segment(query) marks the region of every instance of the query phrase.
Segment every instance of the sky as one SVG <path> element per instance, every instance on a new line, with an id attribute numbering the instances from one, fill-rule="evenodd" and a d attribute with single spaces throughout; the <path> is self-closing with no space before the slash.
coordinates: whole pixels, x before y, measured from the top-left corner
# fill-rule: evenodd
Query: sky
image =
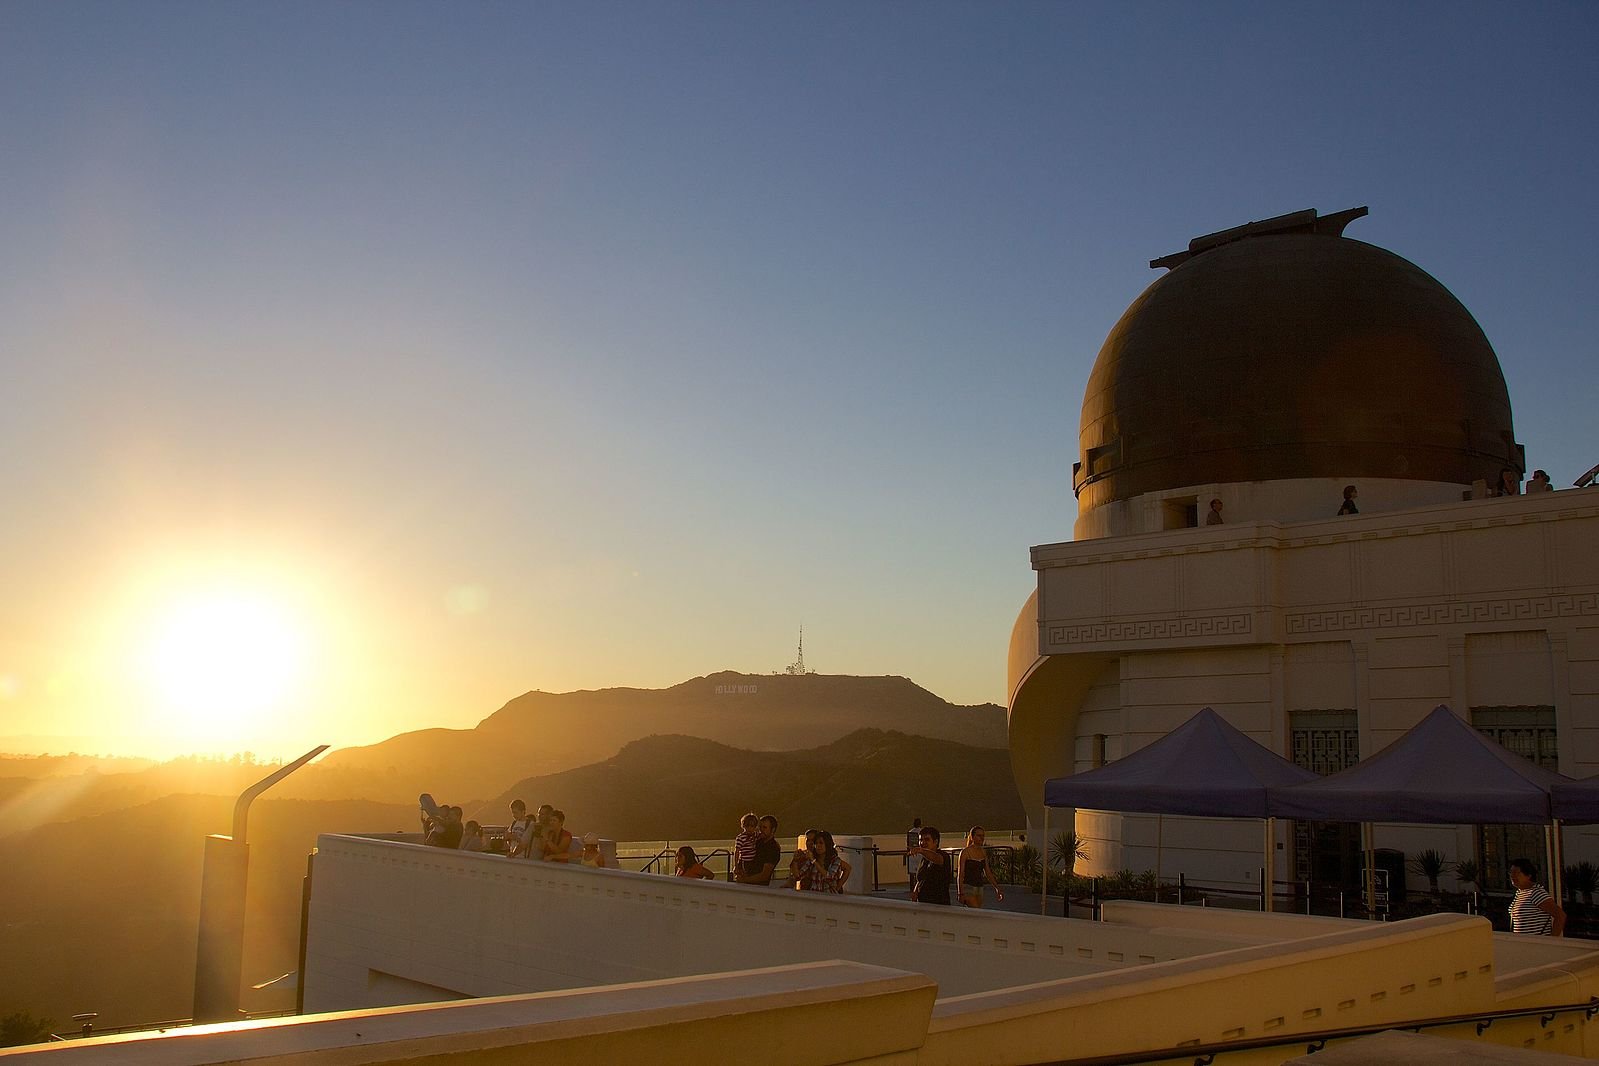
<path id="1" fill-rule="evenodd" d="M 11 748 L 295 754 L 430 726 L 469 727 L 522 691 L 670 685 L 721 669 L 766 673 L 793 663 L 802 624 L 806 665 L 823 673 L 903 675 L 954 703 L 1003 702 L 1009 629 L 1033 585 L 1028 546 L 1069 539 L 1076 511 L 1070 483 L 1083 387 L 1105 334 L 1156 274 L 1147 264 L 1201 234 L 1304 208 L 1371 207 L 1346 233 L 1417 262 L 1470 308 L 1500 356 L 1528 460 L 1565 485 L 1598 460 L 1594 363 L 1599 5 L 1436 3 L 249 3 L 0 1 L 0 494 L 0 732 Z"/>

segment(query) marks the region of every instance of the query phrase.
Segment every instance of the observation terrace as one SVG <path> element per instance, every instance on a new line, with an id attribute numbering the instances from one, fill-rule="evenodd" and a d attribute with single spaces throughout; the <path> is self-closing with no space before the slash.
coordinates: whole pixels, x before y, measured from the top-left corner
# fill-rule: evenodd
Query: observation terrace
<path id="1" fill-rule="evenodd" d="M 304 968 L 305 1016 L 83 1040 L 0 1053 L 0 1061 L 46 1057 L 46 1063 L 445 1063 L 666 1061 L 746 1049 L 764 1062 L 917 1064 L 1192 1061 L 1219 1050 L 1218 1062 L 1286 1062 L 1322 1038 L 1424 1024 L 1429 1034 L 1475 1041 L 1488 1062 L 1514 1047 L 1599 1058 L 1587 1007 L 1599 990 L 1599 954 L 1591 943 L 1494 934 L 1484 918 L 1441 914 L 1392 924 L 1125 902 L 1105 904 L 1101 922 L 918 905 L 897 900 L 803 893 L 431 849 L 391 840 L 336 835 L 321 837 L 312 872 Z M 1396 1061 L 1388 1050 L 1368 1061 Z"/>

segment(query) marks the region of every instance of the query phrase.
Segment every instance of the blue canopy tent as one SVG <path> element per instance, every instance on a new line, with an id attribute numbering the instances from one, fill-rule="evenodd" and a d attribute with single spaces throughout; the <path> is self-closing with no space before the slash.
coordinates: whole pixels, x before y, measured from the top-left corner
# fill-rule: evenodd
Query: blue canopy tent
<path id="1" fill-rule="evenodd" d="M 1480 733 L 1441 704 L 1408 732 L 1370 758 L 1336 774 L 1306 783 L 1272 788 L 1270 805 L 1275 815 L 1317 821 L 1426 823 L 1431 824 L 1538 824 L 1553 827 L 1549 840 L 1550 891 L 1559 891 L 1560 857 L 1558 826 L 1551 804 L 1551 792 L 1571 780 L 1508 750 Z"/>
<path id="2" fill-rule="evenodd" d="M 1508 750 L 1482 734 L 1441 705 L 1408 732 L 1370 758 L 1336 774 L 1306 783 L 1272 789 L 1271 802 L 1276 815 L 1319 821 L 1355 821 L 1448 824 L 1500 823 L 1549 824 L 1552 818 L 1550 796 L 1555 784 L 1570 780 Z"/>
<path id="3" fill-rule="evenodd" d="M 1049 808 L 1060 807 L 1164 815 L 1266 819 L 1268 871 L 1271 859 L 1270 819 L 1277 813 L 1269 807 L 1270 789 L 1321 780 L 1313 771 L 1299 767 L 1248 737 L 1207 706 L 1177 729 L 1136 752 L 1103 767 L 1045 781 L 1045 835 L 1047 848 Z"/>
<path id="4" fill-rule="evenodd" d="M 1553 816 L 1563 823 L 1599 823 L 1599 775 L 1587 778 L 1557 781 L 1552 790 L 1551 801 Z"/>

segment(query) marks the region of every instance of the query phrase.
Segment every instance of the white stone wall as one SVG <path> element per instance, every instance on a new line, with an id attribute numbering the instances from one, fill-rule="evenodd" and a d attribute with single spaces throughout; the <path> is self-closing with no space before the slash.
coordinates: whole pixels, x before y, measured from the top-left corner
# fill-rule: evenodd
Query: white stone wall
<path id="1" fill-rule="evenodd" d="M 1286 754 L 1291 711 L 1355 710 L 1363 759 L 1390 744 L 1441 702 L 1467 718 L 1474 706 L 1553 706 L 1557 712 L 1560 770 L 1577 777 L 1599 772 L 1599 508 L 1599 489 L 1461 502 L 1435 486 L 1361 481 L 1361 515 L 1283 522 L 1329 486 L 1309 483 L 1203 487 L 1227 502 L 1228 525 L 1118 535 L 1033 548 L 1038 578 L 1036 668 L 1012 671 L 1012 743 L 1049 749 L 1012 756 L 1023 798 L 1032 808 L 1046 778 L 1089 769 L 1100 747 L 1110 761 L 1133 753 L 1209 705 L 1267 747 Z M 1161 868 L 1201 878 L 1259 868 L 1259 830 L 1195 820 L 1162 828 Z M 1155 869 L 1152 818 L 1079 811 L 1076 826 L 1091 855 L 1079 872 Z M 1467 827 L 1388 827 L 1379 831 L 1378 845 L 1408 851 L 1434 846 L 1453 859 L 1473 854 L 1472 832 Z M 1566 833 L 1567 861 L 1599 858 L 1599 832 L 1577 827 Z M 1046 739 L 1060 734 L 1072 738 L 1064 756 Z M 1287 851 L 1278 851 L 1274 877 L 1287 877 Z M 1147 520 L 1161 501 L 1147 500 Z"/>
<path id="2" fill-rule="evenodd" d="M 928 974 L 944 994 L 960 994 L 1098 972 L 1211 951 L 1237 943 L 1226 936 L 1117 928 L 1097 923 L 808 893 L 515 860 L 356 837 L 323 836 L 315 859 L 305 980 L 306 1009 L 313 1012 L 669 978 L 765 966 L 842 959 Z"/>

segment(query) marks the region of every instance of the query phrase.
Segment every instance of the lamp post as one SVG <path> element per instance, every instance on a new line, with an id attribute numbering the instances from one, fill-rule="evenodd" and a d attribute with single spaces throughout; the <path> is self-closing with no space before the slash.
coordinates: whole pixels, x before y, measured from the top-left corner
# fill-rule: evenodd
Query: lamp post
<path id="1" fill-rule="evenodd" d="M 196 1023 L 237 1020 L 239 1011 L 248 864 L 247 821 L 249 806 L 257 796 L 328 749 L 324 743 L 247 788 L 239 797 L 234 808 L 233 835 L 208 835 L 205 847 L 196 958 L 195 986 L 192 1016 Z"/>

